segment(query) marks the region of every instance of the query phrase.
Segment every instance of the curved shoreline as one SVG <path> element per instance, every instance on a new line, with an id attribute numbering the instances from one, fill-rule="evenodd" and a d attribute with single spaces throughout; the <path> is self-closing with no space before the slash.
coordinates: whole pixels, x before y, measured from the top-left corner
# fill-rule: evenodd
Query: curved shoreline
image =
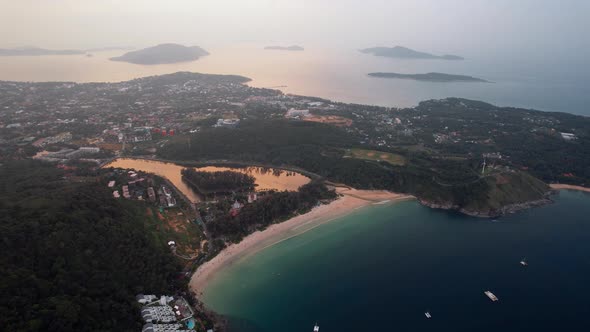
<path id="1" fill-rule="evenodd" d="M 319 206 L 304 214 L 296 216 L 284 222 L 271 225 L 267 229 L 250 234 L 239 243 L 228 246 L 212 259 L 200 265 L 191 278 L 189 285 L 190 290 L 199 296 L 203 294 L 209 282 L 214 279 L 215 275 L 226 268 L 247 257 L 276 244 L 309 231 L 323 224 L 347 215 L 361 208 L 372 205 L 390 203 L 414 198 L 413 196 L 385 191 L 359 190 L 344 188 L 337 188 L 336 191 L 343 196 L 328 204 Z"/>
<path id="2" fill-rule="evenodd" d="M 581 186 L 565 184 L 550 184 L 550 187 L 555 190 L 573 190 L 586 192 L 590 192 L 590 188 Z"/>

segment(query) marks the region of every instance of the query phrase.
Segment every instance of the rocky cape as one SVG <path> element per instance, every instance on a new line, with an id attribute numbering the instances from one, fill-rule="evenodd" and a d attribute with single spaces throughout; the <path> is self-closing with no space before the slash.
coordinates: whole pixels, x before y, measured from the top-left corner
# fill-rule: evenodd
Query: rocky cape
<path id="1" fill-rule="evenodd" d="M 422 199 L 418 199 L 419 203 L 433 209 L 455 211 L 469 216 L 481 218 L 496 218 L 532 208 L 547 205 L 553 203 L 553 201 L 550 196 L 556 192 L 552 191 L 548 191 L 544 198 L 525 202 L 510 204 L 497 209 L 474 210 L 461 207 L 450 202 L 435 202 Z"/>

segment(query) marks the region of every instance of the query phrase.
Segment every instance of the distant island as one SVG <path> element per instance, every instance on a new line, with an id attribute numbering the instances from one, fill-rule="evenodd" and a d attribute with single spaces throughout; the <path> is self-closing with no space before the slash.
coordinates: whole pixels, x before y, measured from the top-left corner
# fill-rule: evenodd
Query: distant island
<path id="1" fill-rule="evenodd" d="M 32 56 L 55 55 L 70 55 L 85 54 L 86 52 L 82 50 L 53 50 L 45 49 L 37 47 L 20 47 L 18 48 L 4 49 L 0 49 L 0 56 Z"/>
<path id="2" fill-rule="evenodd" d="M 111 46 L 109 47 L 102 47 L 87 49 L 83 51 L 86 52 L 98 52 L 117 51 L 126 51 L 133 50 L 133 47 L 125 46 L 121 47 L 117 46 Z"/>
<path id="3" fill-rule="evenodd" d="M 392 58 L 413 59 L 431 59 L 454 60 L 464 60 L 464 58 L 460 56 L 454 55 L 445 55 L 439 56 L 428 53 L 418 51 L 410 49 L 405 47 L 399 46 L 393 47 L 378 47 L 368 48 L 360 50 L 362 53 L 371 54 L 375 56 L 379 56 Z"/>
<path id="4" fill-rule="evenodd" d="M 121 56 L 110 58 L 110 60 L 146 65 L 167 64 L 192 61 L 196 60 L 203 56 L 210 55 L 207 51 L 197 46 L 189 47 L 177 44 L 168 43 L 135 51 L 129 52 Z"/>
<path id="5" fill-rule="evenodd" d="M 81 55 L 86 54 L 92 52 L 98 52 L 120 50 L 129 50 L 129 47 L 106 47 L 87 49 L 86 50 L 80 49 L 81 50 L 76 49 L 54 50 L 41 48 L 39 47 L 28 46 L 26 47 L 20 47 L 14 48 L 0 49 L 0 56 L 34 56 L 57 55 Z"/>
<path id="6" fill-rule="evenodd" d="M 434 72 L 423 74 L 404 74 L 389 72 L 391 73 L 381 72 L 377 72 L 373 73 L 369 73 L 368 76 L 382 78 L 407 79 L 415 80 L 419 81 L 440 82 L 476 82 L 489 83 L 491 82 L 482 79 L 470 76 L 449 74 Z"/>
<path id="7" fill-rule="evenodd" d="M 304 51 L 304 48 L 300 46 L 296 45 L 291 45 L 293 46 L 268 46 L 263 49 L 268 50 L 274 50 L 293 51 Z"/>

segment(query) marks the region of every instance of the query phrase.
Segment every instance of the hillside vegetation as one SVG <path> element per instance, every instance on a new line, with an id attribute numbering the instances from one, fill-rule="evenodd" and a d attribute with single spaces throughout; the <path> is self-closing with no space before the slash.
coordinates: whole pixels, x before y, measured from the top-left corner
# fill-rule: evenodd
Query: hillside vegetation
<path id="1" fill-rule="evenodd" d="M 255 178 L 249 175 L 237 172 L 230 171 L 208 172 L 196 171 L 191 168 L 186 168 L 181 171 L 183 181 L 187 182 L 190 187 L 205 195 L 216 193 L 230 193 L 234 191 L 253 190 L 254 188 Z"/>
<path id="2" fill-rule="evenodd" d="M 498 206 L 522 203 L 521 197 L 532 200 L 544 199 L 545 191 L 539 191 L 538 183 L 520 179 L 525 173 L 513 170 L 507 177 L 512 186 L 500 190 L 486 177 L 481 177 L 479 173 L 479 159 L 455 159 L 439 158 L 425 152 L 405 150 L 383 150 L 382 155 L 397 156 L 391 160 L 367 160 L 367 154 L 357 153 L 353 159 L 349 151 L 367 151 L 357 149 L 359 138 L 343 129 L 323 124 L 277 120 L 273 121 L 246 121 L 236 129 L 210 128 L 189 136 L 177 137 L 159 152 L 162 158 L 174 160 L 214 160 L 247 161 L 277 165 L 295 166 L 320 175 L 331 181 L 341 183 L 362 189 L 384 189 L 416 195 L 424 201 L 443 206 L 453 206 L 458 209 L 465 208 L 487 211 L 498 211 Z M 502 174 L 507 171 L 499 168 L 495 173 Z M 199 144 L 187 144 L 188 139 Z M 512 195 L 512 193 L 528 193 L 525 195 Z M 375 149 L 372 153 L 380 153 Z"/>
<path id="3" fill-rule="evenodd" d="M 73 183 L 64 180 L 62 172 L 50 165 L 29 161 L 3 164 L 0 168 L 0 252 L 0 294 L 0 315 L 4 331 L 139 331 L 142 325 L 134 308 L 134 295 L 143 292 L 160 294 L 171 292 L 177 285 L 176 272 L 181 270 L 167 248 L 156 242 L 145 228 L 142 219 L 143 211 L 138 203 L 114 200 L 106 188 L 93 181 L 86 183 Z"/>

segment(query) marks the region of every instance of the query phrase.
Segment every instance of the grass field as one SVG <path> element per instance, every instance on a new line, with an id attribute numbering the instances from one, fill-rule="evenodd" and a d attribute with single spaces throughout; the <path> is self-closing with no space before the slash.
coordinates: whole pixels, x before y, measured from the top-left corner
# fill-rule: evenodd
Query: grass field
<path id="1" fill-rule="evenodd" d="M 334 125 L 340 127 L 348 127 L 352 125 L 353 121 L 350 119 L 344 117 L 332 115 L 320 116 L 322 115 L 310 115 L 312 116 L 304 117 L 303 119 L 304 121 L 317 122 L 321 123 Z"/>
<path id="2" fill-rule="evenodd" d="M 386 162 L 392 165 L 399 166 L 405 165 L 406 161 L 404 157 L 400 155 L 386 152 L 372 150 L 358 149 L 347 149 L 344 157 L 376 161 L 381 161 Z"/>

